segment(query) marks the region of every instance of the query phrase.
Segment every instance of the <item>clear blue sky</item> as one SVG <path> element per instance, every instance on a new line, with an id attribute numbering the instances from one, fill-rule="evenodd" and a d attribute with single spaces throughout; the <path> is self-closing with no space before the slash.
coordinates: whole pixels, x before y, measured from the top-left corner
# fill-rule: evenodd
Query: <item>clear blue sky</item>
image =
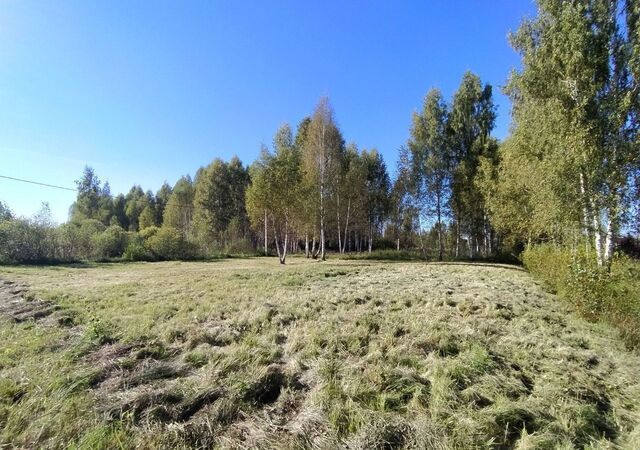
<path id="1" fill-rule="evenodd" d="M 112 193 L 126 192 L 134 182 L 154 191 L 166 180 L 172 185 L 182 174 L 191 174 L 217 156 L 226 159 L 236 154 L 247 164 L 257 157 L 261 143 L 270 144 L 277 127 L 285 121 L 295 126 L 302 117 L 310 113 L 320 96 L 329 95 L 345 138 L 367 148 L 378 147 L 393 173 L 399 147 L 407 140 L 411 113 L 419 108 L 429 87 L 438 87 L 449 98 L 467 69 L 496 86 L 503 86 L 511 68 L 519 66 L 518 55 L 508 46 L 507 33 L 516 29 L 522 17 L 536 14 L 533 0 L 449 1 L 313 1 L 254 1 L 56 1 L 4 0 L 0 5 L 0 174 L 73 187 L 85 164 L 93 166 L 101 179 L 110 181 Z M 55 219 L 62 223 L 76 194 L 0 179 L 0 198 L 21 216 L 34 214 L 42 201 L 49 201 Z M 496 89 L 499 116 L 495 135 L 502 139 L 508 132 L 509 103 Z"/>

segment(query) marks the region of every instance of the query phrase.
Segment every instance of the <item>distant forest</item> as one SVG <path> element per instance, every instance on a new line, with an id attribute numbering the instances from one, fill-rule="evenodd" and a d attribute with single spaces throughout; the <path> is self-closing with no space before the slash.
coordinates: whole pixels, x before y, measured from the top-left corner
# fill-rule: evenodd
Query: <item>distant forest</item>
<path id="1" fill-rule="evenodd" d="M 271 147 L 263 146 L 259 159 L 247 166 L 237 158 L 214 161 L 171 186 L 165 183 L 155 194 L 135 184 L 127 194 L 114 195 L 88 166 L 77 183 L 78 193 L 67 223 L 54 228 L 44 212 L 31 220 L 14 218 L 6 205 L 0 204 L 0 238 L 7 243 L 0 251 L 0 261 L 9 262 L 118 258 L 137 259 L 177 259 L 214 256 L 223 253 L 276 253 L 283 264 L 288 253 L 304 252 L 307 256 L 324 260 L 328 251 L 346 253 L 397 250 L 435 259 L 495 257 L 545 243 L 581 250 L 598 266 L 608 265 L 623 234 L 637 235 L 639 227 L 640 183 L 639 119 L 640 107 L 640 3 L 629 1 L 566 2 L 539 1 L 539 16 L 526 20 L 509 39 L 522 58 L 522 69 L 511 73 L 504 89 L 513 105 L 510 135 L 501 143 L 492 136 L 496 115 L 492 88 L 472 72 L 465 73 L 455 94 L 448 100 L 435 88 L 427 93 L 421 110 L 412 116 L 408 140 L 401 148 L 394 180 L 379 151 L 345 142 L 328 99 L 322 97 L 310 116 L 302 118 L 294 127 L 284 123 L 276 132 Z"/>

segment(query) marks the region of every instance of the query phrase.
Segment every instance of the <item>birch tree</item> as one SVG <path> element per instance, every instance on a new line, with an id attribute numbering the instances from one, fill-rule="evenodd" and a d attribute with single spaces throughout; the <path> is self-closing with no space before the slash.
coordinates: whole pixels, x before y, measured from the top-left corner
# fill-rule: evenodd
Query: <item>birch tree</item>
<path id="1" fill-rule="evenodd" d="M 584 2 L 564 2 L 544 0 L 539 2 L 539 14 L 536 19 L 524 21 L 512 38 L 513 47 L 522 55 L 522 71 L 512 74 L 508 90 L 514 102 L 514 131 L 512 151 L 522 153 L 549 183 L 545 191 L 554 202 L 533 204 L 544 211 L 563 211 L 571 219 L 557 234 L 559 239 L 566 238 L 577 228 L 593 244 L 595 260 L 603 267 L 611 258 L 614 241 L 625 218 L 624 213 L 631 189 L 630 182 L 638 154 L 638 106 L 637 101 L 638 75 L 634 60 L 637 50 L 637 6 L 631 2 L 596 0 Z M 528 124 L 533 125 L 538 133 L 547 133 L 546 145 L 531 149 L 524 137 L 531 133 Z"/>
<path id="2" fill-rule="evenodd" d="M 319 247 L 318 252 L 322 260 L 326 260 L 326 236 L 327 206 L 334 189 L 335 172 L 340 168 L 341 155 L 344 147 L 344 141 L 334 119 L 334 113 L 326 96 L 320 100 L 309 122 L 302 154 L 303 168 L 306 183 L 313 196 L 310 200 L 317 212 L 319 231 Z"/>
<path id="3" fill-rule="evenodd" d="M 192 238 L 192 225 L 194 210 L 193 204 L 195 191 L 191 177 L 187 175 L 180 178 L 175 184 L 164 208 L 162 224 L 167 227 L 177 229 L 186 238 Z"/>
<path id="4" fill-rule="evenodd" d="M 452 177 L 451 166 L 453 159 L 450 153 L 450 145 L 447 134 L 447 126 L 448 110 L 439 90 L 431 89 L 425 99 L 422 113 L 415 113 L 408 148 L 410 155 L 414 190 L 422 211 L 429 221 L 435 220 L 438 236 L 438 259 L 442 261 L 444 252 L 444 220 L 447 216 Z"/>
<path id="5" fill-rule="evenodd" d="M 366 213 L 368 240 L 368 252 L 371 253 L 375 236 L 382 232 L 382 227 L 388 215 L 390 206 L 390 180 L 385 163 L 380 153 L 375 149 L 370 151 L 362 150 L 361 157 L 366 167 L 366 174 L 364 198 L 364 208 Z"/>
<path id="6" fill-rule="evenodd" d="M 296 215 L 299 211 L 299 205 L 302 199 L 300 192 L 302 178 L 301 173 L 300 154 L 295 147 L 290 127 L 286 123 L 278 131 L 274 139 L 274 153 L 269 152 L 266 148 L 262 150 L 259 162 L 252 169 L 252 183 L 247 191 L 247 209 L 255 227 L 268 224 L 272 229 L 275 246 L 280 263 L 285 264 L 290 241 L 296 221 Z M 266 213 L 263 220 L 263 212 Z"/>
<path id="7" fill-rule="evenodd" d="M 463 76 L 460 86 L 454 95 L 448 119 L 448 129 L 451 148 L 451 168 L 452 172 L 451 189 L 451 208 L 456 226 L 456 256 L 460 255 L 460 241 L 462 233 L 466 234 L 469 256 L 473 258 L 479 247 L 480 237 L 484 235 L 485 226 L 485 213 L 482 195 L 474 183 L 481 156 L 485 152 L 495 121 L 496 115 L 492 97 L 492 86 L 487 84 L 483 86 L 479 76 L 467 71 Z"/>

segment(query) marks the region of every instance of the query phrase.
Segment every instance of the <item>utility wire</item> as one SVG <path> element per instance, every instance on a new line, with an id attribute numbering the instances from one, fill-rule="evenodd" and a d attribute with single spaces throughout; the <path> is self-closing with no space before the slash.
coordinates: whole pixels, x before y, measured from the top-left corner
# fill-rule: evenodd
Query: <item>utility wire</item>
<path id="1" fill-rule="evenodd" d="M 64 190 L 76 192 L 76 189 L 60 186 L 44 183 L 23 179 L 1 175 L 0 174 L 0 178 L 8 179 L 10 180 L 28 183 L 42 186 Z M 166 206 L 170 204 L 172 205 L 187 206 L 192 206 L 192 203 L 173 200 L 169 200 L 165 205 Z M 142 202 L 148 202 L 147 198 L 138 198 L 140 199 L 130 200 L 125 203 L 129 203 L 133 202 L 135 203 Z M 112 199 L 115 198 L 111 195 Z"/>
<path id="2" fill-rule="evenodd" d="M 75 189 L 44 183 L 28 180 L 17 178 L 1 175 L 0 174 L 0 178 L 1 178 L 27 183 L 53 188 L 70 191 L 76 192 L 78 190 L 76 189 Z"/>

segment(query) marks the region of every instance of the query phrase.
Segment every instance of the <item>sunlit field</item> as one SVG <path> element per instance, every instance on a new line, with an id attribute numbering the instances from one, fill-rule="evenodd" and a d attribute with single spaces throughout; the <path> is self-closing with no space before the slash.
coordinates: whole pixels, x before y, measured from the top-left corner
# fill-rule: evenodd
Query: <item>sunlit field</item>
<path id="1" fill-rule="evenodd" d="M 518 267 L 483 264 L 387 263 L 332 260 L 322 263 L 294 257 L 283 267 L 274 259 L 258 258 L 185 263 L 179 262 L 0 268 L 0 416 L 2 445 L 30 448 L 443 448 L 631 448 L 640 441 L 640 359 L 625 349 L 613 328 L 581 320 Z"/>

